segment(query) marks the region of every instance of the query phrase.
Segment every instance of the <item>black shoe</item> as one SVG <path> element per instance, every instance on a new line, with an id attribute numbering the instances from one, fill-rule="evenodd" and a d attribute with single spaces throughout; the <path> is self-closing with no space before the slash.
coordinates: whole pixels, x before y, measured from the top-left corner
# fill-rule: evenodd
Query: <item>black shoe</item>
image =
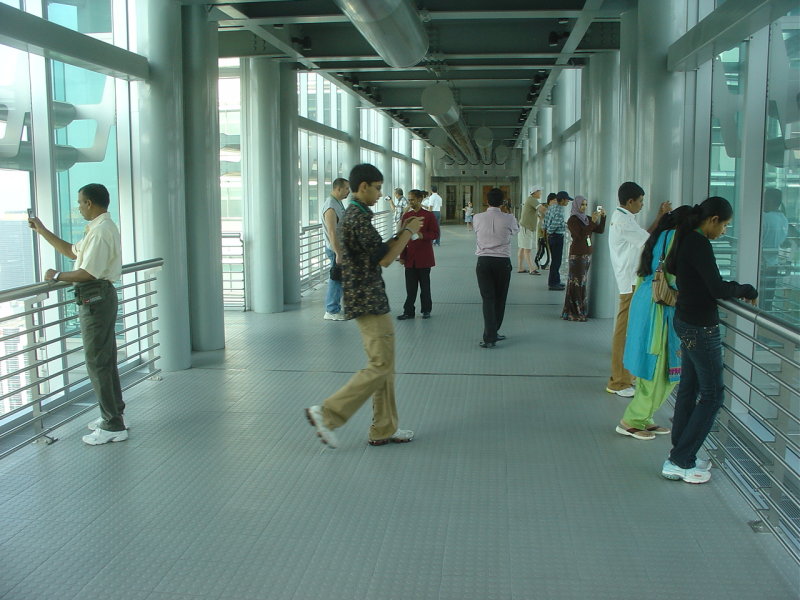
<path id="1" fill-rule="evenodd" d="M 504 335 L 499 334 L 496 336 L 496 340 L 499 341 L 501 341 L 506 339 L 506 336 Z"/>
<path id="2" fill-rule="evenodd" d="M 412 314 L 413 315 L 404 314 L 402 314 L 397 316 L 397 320 L 402 320 L 413 319 L 416 317 Z"/>
<path id="3" fill-rule="evenodd" d="M 485 342 L 481 341 L 480 343 L 479 341 L 479 347 L 487 349 L 491 349 L 496 347 L 496 343 L 492 342 Z"/>
<path id="4" fill-rule="evenodd" d="M 553 286 L 549 286 L 549 290 L 552 291 L 561 291 L 565 290 L 565 285 L 563 284 L 559 284 L 561 285 Z"/>
<path id="5" fill-rule="evenodd" d="M 421 316 L 422 316 L 423 319 L 429 319 L 431 316 L 430 312 L 423 312 Z"/>

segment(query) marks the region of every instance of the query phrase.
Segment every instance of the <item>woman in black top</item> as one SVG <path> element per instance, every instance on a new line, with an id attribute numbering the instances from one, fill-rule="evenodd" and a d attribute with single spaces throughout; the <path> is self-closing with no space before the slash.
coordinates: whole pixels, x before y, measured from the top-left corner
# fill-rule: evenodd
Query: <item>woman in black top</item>
<path id="1" fill-rule="evenodd" d="M 742 298 L 753 304 L 758 294 L 752 285 L 723 280 L 720 275 L 710 241 L 723 235 L 732 217 L 732 208 L 728 201 L 720 197 L 710 197 L 701 204 L 693 207 L 689 217 L 676 232 L 675 241 L 665 264 L 665 270 L 675 274 L 678 291 L 674 327 L 681 342 L 681 378 L 677 393 L 672 433 L 672 449 L 662 468 L 662 475 L 669 479 L 685 481 L 689 483 L 704 483 L 710 479 L 709 462 L 697 460 L 696 455 L 712 427 L 716 415 L 723 403 L 723 366 L 717 299 Z"/>

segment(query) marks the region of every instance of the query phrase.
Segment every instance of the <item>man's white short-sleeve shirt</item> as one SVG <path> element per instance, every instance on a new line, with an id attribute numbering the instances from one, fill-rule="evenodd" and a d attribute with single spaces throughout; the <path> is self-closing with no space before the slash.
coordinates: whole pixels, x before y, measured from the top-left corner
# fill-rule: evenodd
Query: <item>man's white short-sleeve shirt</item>
<path id="1" fill-rule="evenodd" d="M 95 218 L 86 225 L 84 237 L 71 247 L 76 256 L 75 270 L 82 269 L 97 279 L 103 279 L 113 282 L 119 280 L 122 274 L 121 243 L 119 231 L 117 227 L 110 217 L 109 213 L 105 212 Z"/>
<path id="2" fill-rule="evenodd" d="M 443 201 L 441 196 L 437 192 L 433 192 L 430 196 L 428 200 L 432 211 L 441 211 L 442 203 Z"/>
<path id="3" fill-rule="evenodd" d="M 608 240 L 609 244 L 611 261 L 620 294 L 627 294 L 632 292 L 635 285 L 643 246 L 649 237 L 649 233 L 638 224 L 633 213 L 619 206 L 617 206 L 611 215 Z"/>

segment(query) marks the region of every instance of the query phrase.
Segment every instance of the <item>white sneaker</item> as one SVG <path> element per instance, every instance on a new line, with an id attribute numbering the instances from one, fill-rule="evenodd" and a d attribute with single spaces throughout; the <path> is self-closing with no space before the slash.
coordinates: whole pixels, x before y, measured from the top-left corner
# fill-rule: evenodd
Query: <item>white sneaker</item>
<path id="1" fill-rule="evenodd" d="M 704 471 L 709 471 L 712 467 L 712 461 L 709 459 L 696 459 L 696 463 L 695 468 Z"/>
<path id="2" fill-rule="evenodd" d="M 621 390 L 613 390 L 610 388 L 605 388 L 608 393 L 616 394 L 622 397 L 630 398 L 634 396 L 635 392 L 635 388 L 631 386 L 632 387 L 625 388 Z"/>
<path id="3" fill-rule="evenodd" d="M 104 418 L 100 417 L 96 419 L 87 424 L 88 429 L 92 431 L 94 431 L 98 429 L 100 429 L 104 422 Z M 129 429 L 125 423 L 126 430 Z"/>
<path id="4" fill-rule="evenodd" d="M 316 428 L 318 436 L 322 442 L 332 448 L 336 448 L 338 445 L 338 441 L 333 431 L 325 426 L 322 413 L 322 406 L 316 405 L 305 409 L 306 416 L 310 424 Z"/>
<path id="5" fill-rule="evenodd" d="M 97 428 L 90 434 L 82 437 L 83 442 L 90 445 L 100 445 L 112 442 L 120 442 L 128 439 L 128 430 L 116 431 L 109 431 Z"/>
<path id="6" fill-rule="evenodd" d="M 369 440 L 369 444 L 373 446 L 379 446 L 391 443 L 407 443 L 413 440 L 414 436 L 414 432 L 410 430 L 398 430 L 389 438 L 378 440 Z"/>
<path id="7" fill-rule="evenodd" d="M 697 484 L 701 484 L 710 480 L 711 474 L 709 470 L 703 470 L 697 467 L 689 469 L 684 469 L 673 463 L 667 459 L 662 466 L 662 476 L 668 479 L 675 480 L 682 480 L 688 483 Z"/>
<path id="8" fill-rule="evenodd" d="M 335 313 L 325 312 L 324 316 L 324 320 L 341 321 L 342 321 L 346 320 L 344 314 L 340 312 L 341 313 Z"/>

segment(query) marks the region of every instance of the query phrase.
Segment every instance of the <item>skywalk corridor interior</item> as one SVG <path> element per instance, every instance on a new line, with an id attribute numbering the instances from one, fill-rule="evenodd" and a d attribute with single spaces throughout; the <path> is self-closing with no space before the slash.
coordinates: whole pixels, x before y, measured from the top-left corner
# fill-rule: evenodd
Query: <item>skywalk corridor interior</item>
<path id="1" fill-rule="evenodd" d="M 322 400 L 365 363 L 355 323 L 322 321 L 323 286 L 308 294 L 296 309 L 277 314 L 226 312 L 226 350 L 193 355 L 194 366 L 133 387 L 126 395 L 130 440 L 91 448 L 79 440 L 92 414 L 57 431 L 57 444 L 31 445 L 0 462 L 0 598 L 11 600 L 116 598 L 122 600 L 317 600 L 526 600 L 650 598 L 787 600 L 800 594 L 797 569 L 772 536 L 753 533 L 747 522 L 756 518 L 718 468 L 707 486 L 665 480 L 658 474 L 670 440 L 640 442 L 613 432 L 626 400 L 605 393 L 611 320 L 569 323 L 559 319 L 563 293 L 547 292 L 545 277 L 514 274 L 503 332 L 509 337 L 494 350 L 479 349 L 481 319 L 472 234 L 460 227 L 447 226 L 432 274 L 433 317 L 396 323 L 398 402 L 402 426 L 417 432 L 411 445 L 367 446 L 368 404 L 339 432 L 340 447 L 334 451 L 321 445 L 303 417 L 303 408 Z M 383 272 L 394 315 L 398 314 L 404 297 L 403 270 L 397 263 Z M 658 420 L 667 426 L 671 412 L 662 408 Z"/>

